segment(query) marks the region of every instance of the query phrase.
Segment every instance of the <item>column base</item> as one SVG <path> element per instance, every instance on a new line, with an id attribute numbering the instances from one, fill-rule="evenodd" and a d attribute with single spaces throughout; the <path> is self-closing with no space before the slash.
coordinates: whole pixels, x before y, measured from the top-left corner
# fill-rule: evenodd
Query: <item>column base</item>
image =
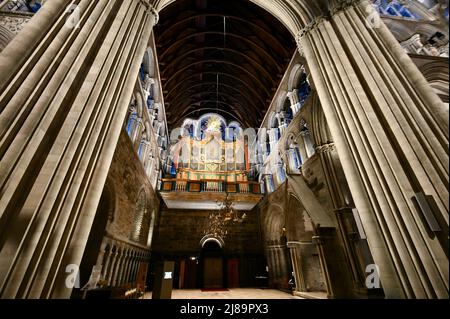
<path id="1" fill-rule="evenodd" d="M 307 299 L 330 299 L 326 292 L 307 292 L 293 291 L 293 295 L 296 296 Z"/>

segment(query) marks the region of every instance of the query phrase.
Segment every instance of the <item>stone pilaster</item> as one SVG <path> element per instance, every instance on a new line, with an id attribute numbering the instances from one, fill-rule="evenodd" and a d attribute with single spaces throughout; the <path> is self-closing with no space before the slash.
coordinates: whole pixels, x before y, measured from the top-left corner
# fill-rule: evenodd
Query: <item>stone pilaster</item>
<path id="1" fill-rule="evenodd" d="M 416 192 L 422 192 L 432 197 L 438 209 L 435 213 L 441 216 L 448 228 L 448 116 L 442 103 L 399 44 L 381 21 L 379 27 L 368 24 L 370 5 L 368 1 L 352 1 L 333 11 L 333 15 L 326 19 L 319 19 L 316 23 L 299 34 L 298 41 L 308 64 L 348 182 L 366 232 L 373 257 L 380 270 L 382 285 L 388 298 L 448 298 L 448 259 L 437 239 L 429 237 L 420 215 L 412 200 Z"/>
<path id="2" fill-rule="evenodd" d="M 65 22 L 71 16 L 66 10 L 71 1 L 65 0 L 47 1 L 42 8 L 0 55 L 0 111 L 0 186 L 2 197 L 0 208 L 0 233 L 14 232 L 24 240 L 18 243 L 11 237 L 2 238 L 3 245 L 0 251 L 0 296 L 4 298 L 68 298 L 72 289 L 66 286 L 66 266 L 80 263 L 119 135 L 125 118 L 141 62 L 157 15 L 147 1 L 81 0 L 78 4 L 80 20 L 75 28 Z"/>

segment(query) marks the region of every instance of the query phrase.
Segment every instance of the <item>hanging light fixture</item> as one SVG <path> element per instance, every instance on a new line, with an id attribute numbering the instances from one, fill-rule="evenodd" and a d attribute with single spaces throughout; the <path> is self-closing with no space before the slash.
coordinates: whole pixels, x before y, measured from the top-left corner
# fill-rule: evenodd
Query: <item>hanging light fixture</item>
<path id="1" fill-rule="evenodd" d="M 211 212 L 209 216 L 209 221 L 207 229 L 204 230 L 204 235 L 209 236 L 225 238 L 228 234 L 227 226 L 231 223 L 243 223 L 247 218 L 247 214 L 244 212 L 241 216 L 238 211 L 238 210 L 234 208 L 235 203 L 231 199 L 227 192 L 226 198 L 222 201 L 217 200 L 218 210 Z"/>

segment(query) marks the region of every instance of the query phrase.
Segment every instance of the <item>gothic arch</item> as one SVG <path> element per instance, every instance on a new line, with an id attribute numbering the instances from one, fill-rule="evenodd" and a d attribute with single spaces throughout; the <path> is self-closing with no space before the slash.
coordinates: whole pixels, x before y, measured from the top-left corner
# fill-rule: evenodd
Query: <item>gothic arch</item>
<path id="1" fill-rule="evenodd" d="M 315 16 L 320 16 L 322 12 L 322 3 L 319 1 L 309 1 L 289 2 L 285 0 L 274 0 L 270 1 L 262 0 L 249 0 L 253 3 L 257 5 L 271 14 L 281 22 L 290 32 L 294 37 L 297 35 L 298 31 L 311 22 Z M 177 0 L 154 0 L 154 4 L 157 11 L 159 12 Z M 324 3 L 329 6 L 334 5 L 335 0 Z"/>
<path id="2" fill-rule="evenodd" d="M 304 208 L 301 202 L 294 193 L 288 193 L 288 208 L 286 211 L 286 235 L 288 241 L 311 241 L 314 234 L 314 224 L 311 217 L 308 213 Z"/>
<path id="3" fill-rule="evenodd" d="M 419 69 L 436 92 L 441 98 L 444 102 L 449 103 L 449 87 L 448 60 L 446 61 L 434 61 L 423 65 Z"/>
<path id="4" fill-rule="evenodd" d="M 132 227 L 130 234 L 130 239 L 134 241 L 142 244 L 146 244 L 148 233 L 150 209 L 149 205 L 150 201 L 150 197 L 145 187 L 142 187 L 138 193 L 135 202 L 135 206 Z"/>
<path id="5" fill-rule="evenodd" d="M 265 232 L 266 242 L 269 244 L 275 244 L 279 243 L 283 235 L 283 230 L 286 223 L 284 211 L 282 206 L 276 203 L 272 203 L 269 207 L 268 212 L 264 220 Z"/>
<path id="6" fill-rule="evenodd" d="M 225 242 L 223 238 L 219 236 L 216 237 L 211 235 L 206 235 L 201 239 L 199 243 L 201 248 L 202 248 L 209 242 L 214 242 L 218 244 L 220 248 L 223 248 L 225 246 Z"/>
<path id="7" fill-rule="evenodd" d="M 277 120 L 276 117 L 276 113 L 272 111 L 269 115 L 268 117 L 267 126 L 268 129 L 276 128 L 277 127 L 276 124 Z"/>
<path id="8" fill-rule="evenodd" d="M 303 65 L 299 64 L 296 64 L 292 69 L 290 73 L 288 84 L 288 91 L 291 92 L 299 87 L 300 78 L 303 72 Z"/>
<path id="9" fill-rule="evenodd" d="M 149 75 L 152 79 L 154 77 L 155 73 L 154 58 L 154 54 L 152 49 L 148 47 L 144 55 L 143 64 L 145 73 Z"/>
<path id="10" fill-rule="evenodd" d="M 0 53 L 9 43 L 14 37 L 14 35 L 10 30 L 5 27 L 0 25 Z"/>
<path id="11" fill-rule="evenodd" d="M 276 108 L 276 112 L 278 113 L 282 111 L 283 111 L 286 100 L 288 100 L 287 93 L 286 91 L 283 91 L 279 94 Z"/>

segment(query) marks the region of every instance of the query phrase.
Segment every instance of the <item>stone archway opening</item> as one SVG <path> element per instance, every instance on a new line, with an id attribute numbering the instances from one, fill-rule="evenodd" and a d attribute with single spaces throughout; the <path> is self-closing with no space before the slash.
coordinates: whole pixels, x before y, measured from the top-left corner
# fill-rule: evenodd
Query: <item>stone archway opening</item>
<path id="1" fill-rule="evenodd" d="M 200 256 L 201 274 L 201 288 L 204 290 L 217 290 L 224 289 L 225 285 L 224 260 L 224 254 L 222 245 L 220 241 L 214 238 L 211 238 L 206 240 L 203 244 Z"/>

